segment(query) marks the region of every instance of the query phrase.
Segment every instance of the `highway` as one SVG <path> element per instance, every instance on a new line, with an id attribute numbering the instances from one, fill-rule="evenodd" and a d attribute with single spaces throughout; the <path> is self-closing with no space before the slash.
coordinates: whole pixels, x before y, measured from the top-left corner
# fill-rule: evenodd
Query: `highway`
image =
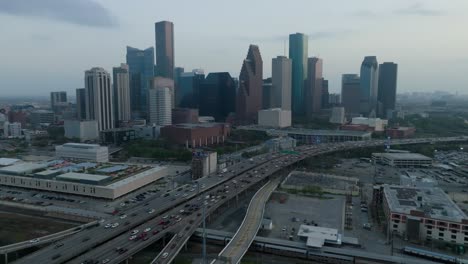
<path id="1" fill-rule="evenodd" d="M 311 156 L 356 148 L 378 146 L 384 146 L 385 140 L 377 140 L 373 141 L 357 141 L 338 143 L 329 143 L 317 145 L 303 146 L 295 148 L 299 155 L 281 154 L 282 153 L 260 155 L 251 160 L 245 160 L 228 168 L 228 172 L 223 174 L 222 177 L 212 176 L 199 180 L 200 191 L 194 191 L 194 186 L 189 186 L 182 190 L 165 194 L 150 201 L 145 201 L 125 211 L 126 218 L 122 219 L 118 216 L 107 219 L 98 226 L 90 228 L 61 240 L 62 246 L 58 249 L 52 244 L 13 263 L 63 263 L 83 254 L 79 259 L 85 259 L 88 255 L 91 260 L 108 259 L 103 255 L 107 250 L 115 253 L 120 257 L 110 256 L 109 263 L 117 263 L 142 249 L 146 245 L 161 238 L 163 234 L 181 230 L 187 226 L 185 222 L 181 220 L 146 240 L 141 239 L 139 243 L 130 244 L 127 252 L 120 253 L 113 250 L 120 246 L 123 237 L 129 242 L 128 230 L 142 228 L 146 225 L 154 225 L 166 214 L 173 214 L 188 204 L 194 204 L 204 198 L 204 193 L 209 192 L 218 185 L 220 189 L 223 184 L 229 181 L 238 181 L 237 187 L 233 192 L 229 192 L 229 196 L 239 193 L 278 170 Z M 390 144 L 412 144 L 455 141 L 466 141 L 467 137 L 456 137 L 452 138 L 418 139 L 394 140 Z M 171 259 L 174 252 L 178 252 L 183 245 L 179 243 L 167 252 L 168 254 L 165 259 Z M 196 214 L 185 219 L 188 221 L 193 220 L 192 226 L 201 223 L 201 217 Z M 193 233 L 191 228 L 180 237 L 181 242 Z M 214 210 L 228 199 L 224 199 L 212 205 L 210 211 Z M 120 223 L 114 228 L 104 228 L 105 224 Z M 251 179 L 250 183 L 241 184 L 240 180 Z"/>
<path id="2" fill-rule="evenodd" d="M 210 264 L 220 264 L 227 262 L 223 260 L 228 260 L 227 263 L 238 264 L 244 255 L 248 250 L 262 224 L 265 206 L 271 194 L 276 188 L 280 182 L 279 179 L 274 179 L 267 183 L 260 189 L 257 192 L 252 198 L 243 221 L 241 225 L 233 237 L 223 250 L 220 252 L 217 260 L 213 260 Z"/>

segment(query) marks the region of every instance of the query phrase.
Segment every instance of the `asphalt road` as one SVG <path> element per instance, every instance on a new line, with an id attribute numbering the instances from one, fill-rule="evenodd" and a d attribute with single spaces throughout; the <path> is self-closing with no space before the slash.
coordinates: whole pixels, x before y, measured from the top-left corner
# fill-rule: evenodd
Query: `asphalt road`
<path id="1" fill-rule="evenodd" d="M 144 201 L 148 205 L 140 203 L 124 212 L 128 215 L 126 219 L 120 219 L 119 216 L 108 219 L 99 226 L 88 229 L 71 236 L 60 242 L 64 245 L 56 249 L 54 245 L 46 247 L 19 260 L 13 263 L 62 263 L 82 254 L 93 248 L 98 248 L 101 244 L 108 249 L 112 249 L 120 246 L 113 241 L 122 237 L 128 237 L 127 231 L 133 229 L 142 224 L 146 223 L 162 213 L 179 205 L 185 207 L 185 203 L 193 203 L 194 198 L 198 199 L 196 191 L 188 192 L 183 192 L 179 191 L 177 196 L 174 192 L 167 197 L 159 197 L 149 201 Z M 385 144 L 385 140 L 377 140 L 373 141 L 361 141 L 337 143 L 331 143 L 307 146 L 303 146 L 296 148 L 298 155 L 278 154 L 266 154 L 255 157 L 254 161 L 248 160 L 235 164 L 229 168 L 227 173 L 222 177 L 207 177 L 200 180 L 200 185 L 205 186 L 200 192 L 206 192 L 212 188 L 233 179 L 240 179 L 247 174 L 242 172 L 250 170 L 250 174 L 256 174 L 260 167 L 264 166 L 264 171 L 258 176 L 258 180 L 265 178 L 271 173 L 305 158 L 322 154 L 362 147 L 381 146 Z M 455 141 L 467 140 L 467 137 L 458 137 L 454 138 L 410 139 L 392 141 L 391 144 L 410 144 Z M 109 223 L 119 223 L 119 227 L 103 229 L 103 226 Z M 168 254 L 172 252 L 178 252 L 183 245 L 176 245 Z M 251 184 L 245 184 L 240 186 L 238 192 L 250 187 Z M 131 248 L 137 248 L 135 242 L 127 251 L 133 253 L 137 252 Z M 151 214 L 146 213 L 150 208 L 154 208 L 155 212 Z M 102 259 L 101 254 L 97 257 L 93 255 L 93 259 Z M 183 237 L 191 235 L 191 232 L 186 232 Z M 159 232 L 161 233 L 167 233 L 170 229 Z M 182 224 L 174 224 L 174 229 Z M 130 255 L 128 252 L 121 255 Z M 130 223 L 125 225 L 126 220 Z M 216 204 L 218 207 L 221 203 Z M 170 259 L 167 255 L 166 259 Z M 112 261 L 111 263 L 119 263 Z"/>

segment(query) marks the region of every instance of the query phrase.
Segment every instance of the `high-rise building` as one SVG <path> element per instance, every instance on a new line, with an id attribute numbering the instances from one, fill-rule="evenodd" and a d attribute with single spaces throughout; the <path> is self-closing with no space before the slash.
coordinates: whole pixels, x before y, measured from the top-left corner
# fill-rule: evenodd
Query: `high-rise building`
<path id="1" fill-rule="evenodd" d="M 98 124 L 98 130 L 101 131 L 114 128 L 113 98 L 113 92 L 111 86 L 111 81 L 110 74 L 102 68 L 98 67 L 85 71 L 85 84 L 86 120 L 96 120 Z"/>
<path id="2" fill-rule="evenodd" d="M 182 67 L 175 67 L 174 70 L 174 82 L 176 86 L 177 86 L 181 77 L 185 71 L 186 70 Z"/>
<path id="3" fill-rule="evenodd" d="M 85 88 L 80 88 L 76 89 L 76 101 L 77 115 L 77 119 L 80 120 L 85 120 L 86 118 L 86 105 Z"/>
<path id="4" fill-rule="evenodd" d="M 172 22 L 166 21 L 161 21 L 156 23 L 155 24 L 155 31 L 156 53 L 156 59 L 157 71 L 156 76 L 159 76 L 167 78 L 174 79 L 174 26 Z"/>
<path id="5" fill-rule="evenodd" d="M 193 72 L 182 73 L 180 77 L 177 85 L 176 94 L 176 106 L 183 108 L 199 108 L 199 98 L 200 90 L 205 78 L 205 75 L 196 71 L 191 71 Z"/>
<path id="6" fill-rule="evenodd" d="M 243 124 L 253 124 L 257 122 L 258 112 L 262 106 L 262 94 L 263 72 L 263 63 L 258 45 L 250 45 L 246 59 L 243 62 L 239 78 L 239 88 L 237 93 L 236 110 L 236 118 L 238 123 Z"/>
<path id="7" fill-rule="evenodd" d="M 361 96 L 360 89 L 360 79 L 359 75 L 355 74 L 343 74 L 342 77 L 342 89 L 341 87 L 342 104 L 345 109 L 346 115 L 353 115 L 357 116 L 360 112 L 360 94 Z"/>
<path id="8" fill-rule="evenodd" d="M 376 111 L 377 104 L 378 84 L 378 64 L 376 56 L 366 56 L 363 61 L 361 65 L 360 76 L 360 113 L 367 116 L 372 112 Z"/>
<path id="9" fill-rule="evenodd" d="M 122 63 L 120 67 L 113 67 L 113 95 L 114 105 L 114 117 L 117 126 L 122 121 L 131 121 L 131 114 L 130 91 L 130 85 L 129 68 L 127 64 Z"/>
<path id="10" fill-rule="evenodd" d="M 163 77 L 155 77 L 153 79 L 151 87 L 154 88 L 168 88 L 170 92 L 171 100 L 171 109 L 174 108 L 175 108 L 175 87 L 174 80 L 172 79 L 167 78 Z"/>
<path id="11" fill-rule="evenodd" d="M 397 78 L 398 64 L 391 62 L 385 62 L 382 64 L 380 64 L 379 71 L 379 81 L 378 96 L 378 100 L 382 105 L 382 110 L 379 114 L 380 117 L 385 118 L 388 116 L 387 112 L 395 110 L 396 98 L 397 82 Z"/>
<path id="12" fill-rule="evenodd" d="M 307 79 L 307 69 L 308 47 L 308 36 L 301 33 L 289 34 L 289 57 L 292 61 L 292 109 L 293 115 L 300 116 L 305 114 L 304 99 L 304 91 L 305 83 Z"/>
<path id="13" fill-rule="evenodd" d="M 172 124 L 172 114 L 171 89 L 168 87 L 154 87 L 149 90 L 148 98 L 149 100 L 149 123 L 154 124 L 158 126 L 164 126 Z"/>
<path id="14" fill-rule="evenodd" d="M 272 78 L 268 78 L 263 80 L 262 89 L 262 109 L 267 109 L 271 108 L 272 100 Z"/>
<path id="15" fill-rule="evenodd" d="M 341 105 L 341 95 L 336 93 L 330 93 L 328 96 L 328 103 L 330 107 L 333 107 Z"/>
<path id="16" fill-rule="evenodd" d="M 307 116 L 311 117 L 320 111 L 322 107 L 321 100 L 322 102 L 322 94 L 323 72 L 323 63 L 322 59 L 316 57 L 308 58 L 307 75 L 307 80 L 305 89 L 304 104 L 306 111 Z"/>
<path id="17" fill-rule="evenodd" d="M 65 91 L 61 91 L 57 92 L 51 92 L 50 94 L 51 100 L 50 98 L 51 104 L 51 108 L 54 112 L 55 110 L 55 106 L 59 104 L 67 103 L 67 95 Z"/>
<path id="18" fill-rule="evenodd" d="M 217 122 L 225 122 L 227 116 L 231 113 L 235 112 L 236 106 L 236 86 L 235 81 L 228 72 L 217 72 L 213 73 L 209 73 L 200 89 L 199 98 L 199 112 L 200 116 L 213 116 Z"/>
<path id="19" fill-rule="evenodd" d="M 322 97 L 321 101 L 322 109 L 328 109 L 330 106 L 329 98 L 330 92 L 329 94 L 328 80 L 324 79 L 322 79 Z"/>
<path id="20" fill-rule="evenodd" d="M 271 108 L 280 108 L 283 110 L 291 110 L 291 96 L 292 74 L 292 60 L 284 56 L 278 56 L 272 59 L 272 91 Z"/>
<path id="21" fill-rule="evenodd" d="M 131 110 L 134 117 L 141 118 L 145 118 L 147 110 L 147 94 L 150 87 L 150 83 L 154 77 L 154 48 L 152 47 L 142 50 L 127 46 L 126 63 L 129 67 L 130 85 L 130 94 Z"/>

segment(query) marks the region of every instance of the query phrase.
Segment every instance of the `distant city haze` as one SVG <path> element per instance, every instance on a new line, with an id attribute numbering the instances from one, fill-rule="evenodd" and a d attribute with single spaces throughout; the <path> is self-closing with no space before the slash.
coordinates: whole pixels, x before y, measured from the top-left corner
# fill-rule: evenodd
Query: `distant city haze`
<path id="1" fill-rule="evenodd" d="M 258 46 L 263 60 L 263 78 L 271 77 L 271 61 L 278 56 L 288 56 L 288 34 L 299 32 L 308 35 L 308 57 L 318 56 L 323 60 L 323 76 L 330 81 L 328 85 L 330 93 L 340 92 L 342 74 L 359 73 L 362 60 L 365 56 L 377 56 L 379 62 L 398 62 L 398 92 L 425 91 L 437 90 L 464 93 L 468 92 L 468 35 L 466 29 L 468 22 L 468 0 L 419 0 L 362 0 L 354 1 L 332 0 L 327 1 L 311 0 L 250 0 L 224 1 L 214 0 L 192 1 L 176 1 L 144 0 L 134 1 L 112 0 L 49 0 L 45 1 L 29 0 L 0 1 L 0 33 L 2 41 L 0 52 L 0 96 L 34 96 L 46 95 L 53 91 L 64 91 L 73 96 L 76 88 L 83 87 L 84 72 L 94 67 L 101 67 L 108 71 L 126 61 L 126 46 L 140 49 L 155 48 L 155 22 L 167 20 L 173 22 L 175 50 L 174 65 L 166 62 L 169 67 L 183 67 L 187 70 L 202 68 L 206 72 L 229 72 L 232 77 L 238 77 L 250 43 Z"/>

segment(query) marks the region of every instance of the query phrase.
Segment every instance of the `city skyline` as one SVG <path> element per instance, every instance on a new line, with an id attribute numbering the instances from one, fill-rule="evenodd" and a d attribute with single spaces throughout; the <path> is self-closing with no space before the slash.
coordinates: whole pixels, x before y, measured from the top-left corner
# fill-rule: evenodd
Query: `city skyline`
<path id="1" fill-rule="evenodd" d="M 88 0 L 82 1 L 101 7 L 90 13 L 90 19 L 85 20 L 79 16 L 71 18 L 64 18 L 55 14 L 71 9 L 66 4 L 50 5 L 51 14 L 43 14 L 36 5 L 17 7 L 14 3 L 0 4 L 0 23 L 17 25 L 15 30 L 4 28 L 0 30 L 3 36 L 11 41 L 5 44 L 0 54 L 9 63 L 1 66 L 0 88 L 5 96 L 20 95 L 40 95 L 46 92 L 63 90 L 71 94 L 82 85 L 80 81 L 83 70 L 98 66 L 109 71 L 125 59 L 125 46 L 145 47 L 154 46 L 154 23 L 163 20 L 173 21 L 175 28 L 175 65 L 187 68 L 204 68 L 206 72 L 228 71 L 232 76 L 239 76 L 239 61 L 243 60 L 245 45 L 258 44 L 265 60 L 264 77 L 271 76 L 271 59 L 279 55 L 284 55 L 288 34 L 301 31 L 309 36 L 309 56 L 319 56 L 328 64 L 323 73 L 329 80 L 330 92 L 340 91 L 341 73 L 359 73 L 359 65 L 364 56 L 375 55 L 382 61 L 395 61 L 399 63 L 399 92 L 441 90 L 461 93 L 468 80 L 462 69 L 468 67 L 468 58 L 461 54 L 468 41 L 463 35 L 463 25 L 466 20 L 462 10 L 467 10 L 468 3 L 461 1 L 452 1 L 450 7 L 439 1 L 410 2 L 404 1 L 385 1 L 377 4 L 366 0 L 351 4 L 323 3 L 300 1 L 304 7 L 294 16 L 266 27 L 271 21 L 266 17 L 258 20 L 255 25 L 246 26 L 246 22 L 228 22 L 229 19 L 220 19 L 213 23 L 219 16 L 209 17 L 201 4 L 186 3 L 187 10 L 197 13 L 196 17 L 179 12 L 174 3 L 165 3 L 165 8 L 150 8 L 159 5 L 148 0 L 137 6 L 126 3 L 114 3 Z M 291 9 L 278 1 L 270 1 L 269 6 L 272 15 Z M 307 16 L 307 6 L 315 5 L 325 11 L 315 16 Z M 207 59 L 209 54 L 222 54 L 222 59 Z M 32 80 L 17 81 L 27 71 Z M 194 21 L 203 26 L 203 30 L 193 30 Z M 207 0 L 213 13 L 220 8 Z M 233 29 L 232 36 L 222 31 L 228 27 Z M 245 7 L 248 3 L 241 1 L 235 9 Z M 429 69 L 420 66 L 430 63 L 437 66 Z M 86 12 L 89 5 L 75 4 Z M 250 10 L 261 8 L 261 3 L 255 3 Z M 253 11 L 244 14 L 247 18 L 254 17 Z M 30 63 L 31 57 L 43 63 Z M 451 70 L 446 70 L 443 64 L 451 64 Z M 52 72 L 57 72 L 60 78 L 52 78 Z M 434 78 L 442 72 L 446 78 Z M 14 55 L 21 51 L 25 55 L 20 57 Z M 434 31 L 438 32 L 439 38 L 433 38 Z M 64 38 L 70 31 L 73 36 Z M 309 26 L 317 24 L 324 25 L 320 27 Z M 450 24 L 451 31 L 444 30 Z M 35 47 L 30 46 L 31 41 L 35 43 Z M 60 1 L 48 1 L 55 4 Z"/>

